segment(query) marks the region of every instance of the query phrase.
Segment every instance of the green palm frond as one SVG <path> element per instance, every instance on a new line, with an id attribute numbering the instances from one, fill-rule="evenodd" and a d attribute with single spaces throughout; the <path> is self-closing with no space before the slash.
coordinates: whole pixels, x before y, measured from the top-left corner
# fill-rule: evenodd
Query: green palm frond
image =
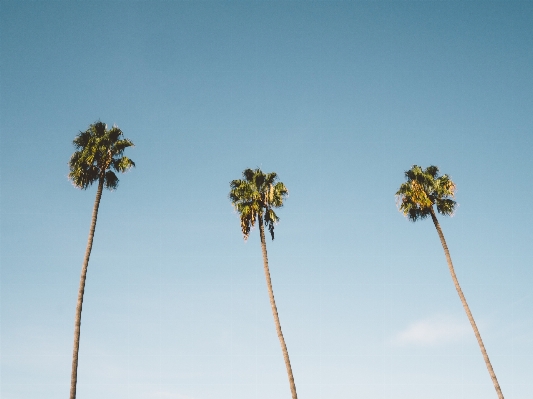
<path id="1" fill-rule="evenodd" d="M 250 169 L 247 169 L 242 172 L 243 177 L 249 182 L 253 182 L 254 180 L 254 174 L 255 176 L 254 170 Z"/>
<path id="2" fill-rule="evenodd" d="M 85 148 L 89 142 L 89 141 L 91 137 L 91 133 L 89 130 L 84 132 L 80 132 L 77 137 L 73 140 L 73 143 L 77 150 L 79 150 Z"/>
<path id="3" fill-rule="evenodd" d="M 264 173 L 259 169 L 247 169 L 242 172 L 243 179 L 234 180 L 230 182 L 230 192 L 228 196 L 237 213 L 239 213 L 241 222 L 241 228 L 245 241 L 249 236 L 250 232 L 259 217 L 263 219 L 270 232 L 272 239 L 274 239 L 274 226 L 279 221 L 279 217 L 275 213 L 272 208 L 278 208 L 283 206 L 283 201 L 288 194 L 288 190 L 283 183 L 277 181 L 278 178 L 276 173 Z"/>
<path id="4" fill-rule="evenodd" d="M 113 154 L 117 156 L 121 156 L 126 148 L 130 147 L 134 145 L 132 141 L 128 139 L 121 139 L 123 140 L 118 140 L 112 145 L 112 149 L 111 150 Z"/>
<path id="5" fill-rule="evenodd" d="M 110 166 L 115 170 L 119 172 L 123 173 L 127 171 L 131 168 L 135 166 L 135 164 L 132 160 L 127 157 L 123 156 L 123 157 L 117 159 L 113 159 Z"/>
<path id="6" fill-rule="evenodd" d="M 115 190 L 118 186 L 119 180 L 115 173 L 113 171 L 109 170 L 105 173 L 104 187 L 110 190 Z"/>
<path id="7" fill-rule="evenodd" d="M 272 186 L 273 190 L 272 191 L 273 193 L 272 198 L 270 202 L 274 208 L 279 208 L 283 206 L 283 202 L 286 196 L 288 196 L 288 190 L 285 185 L 281 182 L 277 182 L 276 184 Z"/>
<path id="8" fill-rule="evenodd" d="M 411 169 L 405 172 L 406 182 L 402 184 L 396 194 L 397 203 L 399 210 L 413 222 L 428 217 L 431 213 L 431 208 L 436 204 L 438 212 L 444 215 L 453 215 L 455 209 L 457 204 L 454 200 L 456 187 L 447 174 L 439 177 L 439 169 L 435 166 L 430 166 L 424 170 L 419 165 L 414 165 Z"/>
<path id="9" fill-rule="evenodd" d="M 69 178 L 76 187 L 83 189 L 90 187 L 93 183 L 102 179 L 106 188 L 112 190 L 117 188 L 119 180 L 115 173 L 109 170 L 111 168 L 118 172 L 123 173 L 136 165 L 129 157 L 122 156 L 125 149 L 134 145 L 132 141 L 123 137 L 123 133 L 118 127 L 114 126 L 108 130 L 106 125 L 102 122 L 98 121 L 90 125 L 86 131 L 79 133 L 73 141 L 73 144 L 76 150 L 69 161 Z"/>
<path id="10" fill-rule="evenodd" d="M 116 125 L 112 125 L 114 126 L 109 130 L 107 134 L 109 138 L 110 142 L 112 142 L 116 143 L 123 134 L 123 133 Z"/>
<path id="11" fill-rule="evenodd" d="M 100 121 L 98 121 L 91 125 L 90 128 L 92 127 L 91 131 L 92 131 L 95 137 L 101 137 L 101 138 L 105 137 L 107 132 L 108 132 L 106 124 Z"/>
<path id="12" fill-rule="evenodd" d="M 266 209 L 264 218 L 265 224 L 268 228 L 271 235 L 272 240 L 274 240 L 274 226 L 279 220 L 279 218 L 272 209 Z"/>

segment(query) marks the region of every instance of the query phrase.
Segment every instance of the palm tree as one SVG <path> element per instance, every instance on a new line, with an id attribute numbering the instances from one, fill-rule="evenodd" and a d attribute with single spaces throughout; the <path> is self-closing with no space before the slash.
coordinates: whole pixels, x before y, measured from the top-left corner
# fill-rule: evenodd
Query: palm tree
<path id="1" fill-rule="evenodd" d="M 123 132 L 115 126 L 108 130 L 106 124 L 99 121 L 90 125 L 86 131 L 79 133 L 73 141 L 73 145 L 76 149 L 69 162 L 70 171 L 69 178 L 76 188 L 85 189 L 91 186 L 94 182 L 98 181 L 98 185 L 86 250 L 82 268 L 76 308 L 74 334 L 74 339 L 70 395 L 70 399 L 76 399 L 77 374 L 81 316 L 84 290 L 88 265 L 92 247 L 99 205 L 103 188 L 113 190 L 117 188 L 119 179 L 111 169 L 123 173 L 135 166 L 134 162 L 123 154 L 125 149 L 134 145 L 132 141 L 123 137 Z"/>
<path id="2" fill-rule="evenodd" d="M 436 216 L 433 206 L 436 205 L 438 212 L 443 215 L 453 215 L 457 203 L 452 199 L 455 195 L 456 186 L 447 174 L 439 177 L 439 169 L 435 166 L 430 166 L 423 170 L 420 166 L 414 165 L 411 169 L 405 172 L 406 182 L 402 184 L 396 194 L 399 210 L 412 222 L 431 216 L 443 247 L 452 279 L 465 311 L 472 327 L 499 399 L 504 399 L 503 395 L 477 327 L 455 273 L 449 251 L 441 228 Z"/>
<path id="3" fill-rule="evenodd" d="M 264 225 L 268 227 L 272 240 L 274 239 L 274 226 L 279 220 L 273 209 L 283 207 L 283 202 L 288 193 L 286 186 L 279 181 L 276 173 L 264 173 L 259 169 L 247 169 L 242 172 L 244 180 L 233 180 L 230 184 L 231 189 L 229 195 L 232 204 L 240 216 L 242 233 L 246 241 L 252 228 L 258 221 L 265 274 L 272 312 L 286 367 L 291 391 L 293 399 L 298 399 L 291 366 L 287 349 L 281 328 L 273 292 L 268 263 Z"/>

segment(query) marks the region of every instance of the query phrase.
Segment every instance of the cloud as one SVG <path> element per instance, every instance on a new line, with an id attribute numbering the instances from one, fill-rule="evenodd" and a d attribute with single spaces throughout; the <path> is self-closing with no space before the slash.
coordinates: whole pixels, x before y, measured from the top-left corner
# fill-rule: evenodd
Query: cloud
<path id="1" fill-rule="evenodd" d="M 444 316 L 437 316 L 430 318 L 417 321 L 411 324 L 404 330 L 400 332 L 393 338 L 392 343 L 401 346 L 410 345 L 433 346 L 461 340 L 469 332 L 470 327 L 467 321 Z"/>

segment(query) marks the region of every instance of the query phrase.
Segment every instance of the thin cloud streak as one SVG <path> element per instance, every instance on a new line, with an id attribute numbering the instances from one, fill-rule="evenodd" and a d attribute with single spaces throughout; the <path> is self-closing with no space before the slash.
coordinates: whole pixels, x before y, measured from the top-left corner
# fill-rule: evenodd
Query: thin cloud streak
<path id="1" fill-rule="evenodd" d="M 440 345 L 461 340 L 469 331 L 469 326 L 467 322 L 446 316 L 436 316 L 426 319 L 417 321 L 411 324 L 404 330 L 395 335 L 392 341 L 393 345 L 400 346 L 412 345 L 427 346 L 433 346 Z"/>

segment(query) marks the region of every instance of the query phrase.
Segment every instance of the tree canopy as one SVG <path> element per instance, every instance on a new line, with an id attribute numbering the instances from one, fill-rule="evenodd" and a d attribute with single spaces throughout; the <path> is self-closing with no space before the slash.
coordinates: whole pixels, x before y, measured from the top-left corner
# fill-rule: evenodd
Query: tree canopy
<path id="1" fill-rule="evenodd" d="M 445 215 L 453 215 L 457 204 L 454 200 L 456 187 L 452 180 L 446 175 L 439 176 L 439 167 L 431 165 L 424 170 L 419 165 L 414 165 L 411 169 L 405 172 L 406 182 L 402 184 L 396 194 L 397 202 L 399 209 L 409 220 L 414 221 L 425 218 L 431 214 L 433 205 L 436 205 L 438 213 Z"/>
<path id="2" fill-rule="evenodd" d="M 116 125 L 109 129 L 105 123 L 99 121 L 90 125 L 86 131 L 79 133 L 72 142 L 76 149 L 69 162 L 70 171 L 69 178 L 75 186 L 82 189 L 86 189 L 92 185 L 97 180 L 103 179 L 103 185 L 108 189 L 112 190 L 117 188 L 119 180 L 114 171 L 123 173 L 135 166 L 134 162 L 123 154 L 125 149 L 134 145 L 132 141 L 123 137 L 123 133 Z"/>
<path id="3" fill-rule="evenodd" d="M 279 221 L 279 217 L 274 212 L 273 208 L 279 208 L 283 206 L 283 202 L 288 193 L 286 186 L 278 180 L 278 175 L 274 172 L 265 174 L 258 168 L 254 170 L 248 168 L 242 172 L 243 179 L 233 180 L 230 184 L 231 189 L 229 196 L 233 206 L 240 215 L 242 231 L 245 241 L 248 237 L 251 229 L 255 224 L 257 218 L 261 217 L 268 228 L 270 232 L 272 239 L 274 239 L 274 225 Z"/>

